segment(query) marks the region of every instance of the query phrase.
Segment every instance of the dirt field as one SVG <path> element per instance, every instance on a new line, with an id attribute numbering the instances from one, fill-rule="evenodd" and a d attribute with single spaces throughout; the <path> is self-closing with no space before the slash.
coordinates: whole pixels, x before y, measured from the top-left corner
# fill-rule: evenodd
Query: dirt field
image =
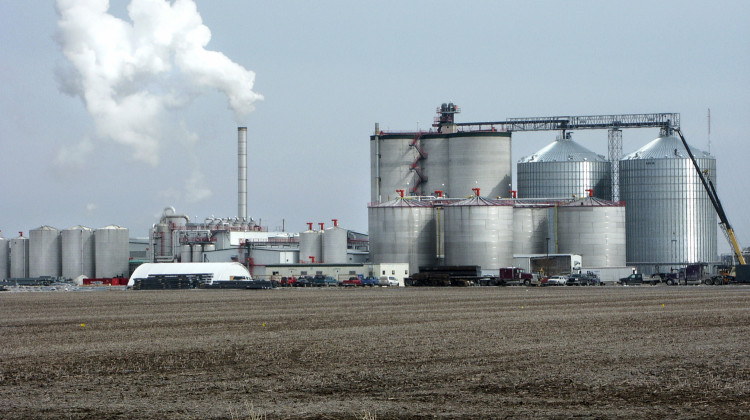
<path id="1" fill-rule="evenodd" d="M 474 288 L 460 289 L 290 289 L 263 291 L 114 291 L 104 292 L 0 293 L 0 418 L 152 418 L 250 418 L 254 414 L 265 414 L 267 418 L 388 419 L 544 417 L 649 418 L 693 418 L 750 417 L 750 288 L 746 287 L 645 287 Z"/>

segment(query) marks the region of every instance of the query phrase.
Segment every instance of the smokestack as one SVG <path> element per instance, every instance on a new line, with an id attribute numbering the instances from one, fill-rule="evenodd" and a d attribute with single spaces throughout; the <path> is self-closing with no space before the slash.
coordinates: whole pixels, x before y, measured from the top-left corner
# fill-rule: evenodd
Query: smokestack
<path id="1" fill-rule="evenodd" d="M 238 218 L 242 221 L 247 221 L 247 127 L 238 127 Z"/>

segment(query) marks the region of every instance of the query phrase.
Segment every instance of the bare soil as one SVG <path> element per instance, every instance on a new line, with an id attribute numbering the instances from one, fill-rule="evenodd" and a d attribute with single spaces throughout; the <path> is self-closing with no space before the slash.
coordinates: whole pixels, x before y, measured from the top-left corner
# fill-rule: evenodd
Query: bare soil
<path id="1" fill-rule="evenodd" d="M 323 419 L 626 418 L 707 418 L 750 417 L 750 288 L 744 287 L 646 287 L 472 288 L 454 289 L 286 289 L 262 291 L 110 291 L 106 292 L 0 293 L 0 418 L 75 419 L 250 418 L 261 413 L 272 419 Z"/>

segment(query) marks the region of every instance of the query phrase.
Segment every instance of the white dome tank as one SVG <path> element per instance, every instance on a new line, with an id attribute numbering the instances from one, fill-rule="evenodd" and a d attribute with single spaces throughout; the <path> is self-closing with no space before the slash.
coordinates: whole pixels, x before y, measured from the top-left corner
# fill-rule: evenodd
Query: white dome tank
<path id="1" fill-rule="evenodd" d="M 512 266 L 513 260 L 513 200 L 491 200 L 480 197 L 473 197 L 446 206 L 444 210 L 445 218 L 444 228 L 445 244 L 445 265 L 477 265 L 486 270 Z"/>
<path id="2" fill-rule="evenodd" d="M 347 263 L 347 258 L 348 230 L 335 226 L 326 229 L 323 231 L 322 242 L 322 255 L 323 261 L 327 264 L 343 264 Z"/>
<path id="3" fill-rule="evenodd" d="M 76 226 L 71 228 L 66 229 L 61 232 L 62 248 L 62 277 L 69 279 L 74 279 L 82 275 L 92 279 L 95 275 L 95 260 L 94 253 L 95 249 L 94 238 L 94 231 L 90 228 L 83 226 Z"/>
<path id="4" fill-rule="evenodd" d="M 94 235 L 95 239 L 95 270 L 97 278 L 108 278 L 120 276 L 129 276 L 129 229 L 111 225 L 96 230 Z"/>
<path id="5" fill-rule="evenodd" d="M 299 256 L 300 263 L 312 262 L 313 258 L 317 262 L 322 262 L 322 232 L 311 230 L 310 230 L 299 233 L 299 245 L 300 249 Z"/>
<path id="6" fill-rule="evenodd" d="M 29 277 L 40 277 L 44 276 L 59 277 L 62 275 L 61 240 L 60 231 L 53 227 L 47 226 L 43 226 L 29 231 Z"/>
<path id="7" fill-rule="evenodd" d="M 29 243 L 28 238 L 21 236 L 10 240 L 10 278 L 29 278 Z"/>
<path id="8" fill-rule="evenodd" d="M 581 255 L 583 267 L 597 268 L 602 267 L 622 267 L 626 265 L 626 248 L 625 207 L 621 204 L 590 197 L 559 206 L 557 210 L 558 253 Z"/>

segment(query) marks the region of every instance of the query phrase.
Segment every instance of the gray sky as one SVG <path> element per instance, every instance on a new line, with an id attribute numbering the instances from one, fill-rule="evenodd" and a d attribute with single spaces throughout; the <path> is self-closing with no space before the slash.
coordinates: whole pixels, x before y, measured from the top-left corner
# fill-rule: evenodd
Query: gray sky
<path id="1" fill-rule="evenodd" d="M 265 98 L 254 103 L 255 111 L 239 119 L 249 129 L 249 214 L 274 230 L 285 222 L 287 230 L 302 231 L 306 222 L 327 222 L 338 217 L 342 226 L 366 233 L 369 192 L 369 137 L 376 121 L 385 129 L 413 130 L 429 126 L 441 102 L 452 101 L 462 107 L 458 122 L 499 120 L 511 117 L 661 112 L 681 112 L 682 128 L 691 145 L 707 150 L 707 108 L 712 108 L 711 151 L 717 158 L 719 194 L 743 246 L 750 246 L 747 181 L 750 176 L 746 138 L 750 128 L 750 1 L 474 1 L 390 1 L 368 2 L 324 1 L 197 1 L 197 10 L 212 36 L 205 49 L 222 53 L 231 61 L 255 73 L 253 90 Z M 0 186 L 0 228 L 6 238 L 46 224 L 62 229 L 81 224 L 96 228 L 113 223 L 130 228 L 132 236 L 144 236 L 166 205 L 194 217 L 237 215 L 236 121 L 225 94 L 213 88 L 188 83 L 188 70 L 166 72 L 140 86 L 153 93 L 191 85 L 159 115 L 155 147 L 147 153 L 117 141 L 95 121 L 79 96 L 68 95 L 73 67 L 63 54 L 55 2 L 0 0 L 0 41 L 4 48 L 0 71 L 3 88 L 0 97 Z M 553 141 L 556 133 L 516 133 L 513 138 L 513 162 Z M 625 130 L 623 151 L 628 154 L 659 135 L 657 129 Z M 575 140 L 606 156 L 607 131 L 573 133 Z M 132 25 L 125 0 L 112 0 L 108 12 Z M 718 239 L 721 252 L 729 249 L 722 237 Z"/>

